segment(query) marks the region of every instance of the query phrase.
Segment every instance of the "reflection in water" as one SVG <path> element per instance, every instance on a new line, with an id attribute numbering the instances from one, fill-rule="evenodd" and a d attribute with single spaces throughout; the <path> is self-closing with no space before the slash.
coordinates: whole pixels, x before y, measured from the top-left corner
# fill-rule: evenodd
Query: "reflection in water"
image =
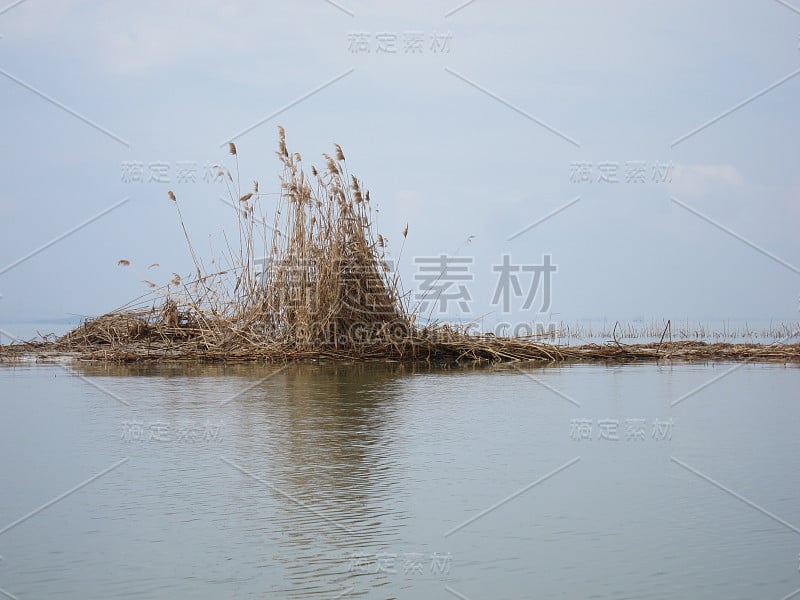
<path id="1" fill-rule="evenodd" d="M 80 365 L 74 369 L 87 377 L 160 377 L 165 392 L 160 399 L 166 420 L 173 421 L 186 415 L 186 405 L 209 406 L 209 394 L 197 393 L 206 385 L 225 385 L 225 390 L 217 390 L 221 410 L 228 414 L 224 433 L 230 444 L 222 458 L 230 466 L 242 500 L 243 519 L 251 524 L 246 533 L 255 547 L 269 547 L 261 559 L 282 566 L 269 590 L 292 598 L 325 593 L 329 598 L 349 589 L 352 597 L 389 584 L 387 574 L 355 567 L 356 563 L 397 549 L 401 542 L 399 532 L 408 515 L 400 450 L 396 442 L 403 380 L 411 374 L 429 369 L 392 363 L 353 364 L 294 364 L 287 367 L 240 365 L 136 366 L 122 365 Z M 172 392 L 184 391 L 188 385 L 194 390 L 191 398 Z"/>
<path id="2" fill-rule="evenodd" d="M 32 365 L 0 367 L 0 454 L 14 458 L 0 462 L 0 528 L 127 456 L 126 464 L 59 501 L 0 536 L 0 587 L 20 598 L 281 598 L 392 597 L 454 598 L 449 589 L 470 598 L 571 597 L 660 599 L 678 597 L 783 597 L 795 590 L 797 534 L 670 460 L 674 456 L 791 523 L 799 522 L 800 479 L 790 476 L 800 448 L 800 413 L 796 399 L 800 369 L 778 365 L 671 365 L 561 366 L 533 370 L 515 365 L 485 369 L 443 369 L 374 363 L 342 365 L 312 363 L 288 365 L 215 365 L 125 366 L 74 364 L 69 367 Z M 674 436 L 667 440 L 575 440 L 570 434 L 574 420 L 617 420 L 674 418 Z M 178 425 L 222 424 L 220 439 L 125 440 L 119 425 L 132 422 Z M 376 564 L 379 553 L 396 554 L 424 553 L 426 564 L 416 573 L 405 573 L 400 561 L 379 573 Z M 433 572 L 431 554 L 452 554 L 452 571 Z M 534 486 L 530 484 L 578 455 L 581 461 Z M 695 389 L 687 402 L 671 403 Z"/>
<path id="3" fill-rule="evenodd" d="M 349 555 L 356 553 L 374 554 L 396 542 L 398 529 L 407 515 L 402 502 L 402 479 L 397 472 L 386 478 L 385 472 L 396 470 L 396 456 L 392 456 L 392 439 L 395 434 L 394 413 L 397 407 L 398 381 L 404 370 L 400 367 L 361 366 L 347 368 L 330 366 L 295 365 L 282 374 L 282 393 L 275 395 L 248 395 L 246 402 L 240 403 L 244 412 L 251 413 L 253 408 L 269 405 L 269 436 L 256 424 L 243 419 L 241 435 L 237 437 L 234 460 L 252 472 L 265 474 L 277 505 L 276 519 L 283 548 L 277 559 L 283 563 L 286 588 L 275 591 L 300 595 L 348 589 L 347 580 L 353 576 Z M 380 577 L 370 583 L 381 585 Z"/>

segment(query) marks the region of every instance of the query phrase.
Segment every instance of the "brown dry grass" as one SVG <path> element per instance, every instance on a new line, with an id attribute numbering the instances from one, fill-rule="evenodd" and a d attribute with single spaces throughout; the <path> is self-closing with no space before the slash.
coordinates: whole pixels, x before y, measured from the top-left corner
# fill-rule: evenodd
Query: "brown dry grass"
<path id="1" fill-rule="evenodd" d="M 414 361 L 452 361 L 681 360 L 771 360 L 800 362 L 800 344 L 707 344 L 700 342 L 667 342 L 629 345 L 618 343 L 566 347 L 541 343 L 541 339 L 472 335 L 445 324 L 416 326 L 397 275 L 392 275 L 385 262 L 386 241 L 375 229 L 370 196 L 359 179 L 348 173 L 343 149 L 336 144 L 333 157 L 325 154 L 325 168 L 304 170 L 301 156 L 288 150 L 283 129 L 279 128 L 278 157 L 282 164 L 281 191 L 270 221 L 266 216 L 257 180 L 248 191 L 239 185 L 238 154 L 233 142 L 228 147 L 236 162 L 235 174 L 225 170 L 230 197 L 237 210 L 238 248 L 227 247 L 226 269 L 208 272 L 195 251 L 181 213 L 180 201 L 171 190 L 167 195 L 175 206 L 195 269 L 194 277 L 182 278 L 178 275 L 143 301 L 87 321 L 58 340 L 0 346 L 0 360 L 30 354 L 46 356 L 68 353 L 84 359 L 119 362 L 297 360 L 313 358 Z M 262 251 L 268 258 L 257 272 Z"/>

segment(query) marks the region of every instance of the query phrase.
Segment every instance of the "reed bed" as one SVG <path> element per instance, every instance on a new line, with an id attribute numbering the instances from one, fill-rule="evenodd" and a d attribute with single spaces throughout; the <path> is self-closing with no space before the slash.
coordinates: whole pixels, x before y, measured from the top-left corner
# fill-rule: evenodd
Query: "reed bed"
<path id="1" fill-rule="evenodd" d="M 330 345 L 311 347 L 285 342 L 273 342 L 257 345 L 233 343 L 228 347 L 207 344 L 201 329 L 195 335 L 179 332 L 180 340 L 170 336 L 170 331 L 155 325 L 156 336 L 138 338 L 126 336 L 126 331 L 142 331 L 148 324 L 146 318 L 119 314 L 88 322 L 56 342 L 26 342 L 0 347 L 0 361 L 10 361 L 30 357 L 47 360 L 68 357 L 83 360 L 122 363 L 291 361 L 316 360 L 372 360 L 406 362 L 464 363 L 469 362 L 487 363 L 524 361 L 538 363 L 571 362 L 715 361 L 800 363 L 800 344 L 774 344 L 712 343 L 685 341 L 639 344 L 608 343 L 565 346 L 541 343 L 524 338 L 507 338 L 488 335 L 471 335 L 441 327 L 415 328 L 411 334 L 393 342 L 361 344 L 358 348 Z"/>
<path id="2" fill-rule="evenodd" d="M 710 344 L 694 341 L 672 342 L 662 334 L 659 344 L 622 344 L 618 339 L 603 345 L 562 346 L 543 343 L 540 337 L 506 337 L 487 334 L 476 335 L 447 324 L 417 325 L 398 276 L 387 267 L 387 240 L 375 229 L 374 208 L 361 180 L 348 172 L 343 150 L 336 144 L 333 155 L 323 155 L 324 167 L 305 170 L 301 155 L 288 150 L 283 129 L 279 127 L 278 157 L 282 165 L 278 201 L 260 192 L 257 180 L 246 191 L 240 184 L 237 149 L 233 143 L 228 146 L 236 166 L 233 171 L 220 167 L 237 213 L 238 248 L 230 248 L 220 262 L 226 267 L 209 273 L 196 253 L 183 220 L 180 201 L 171 190 L 167 196 L 174 204 L 195 268 L 190 277 L 176 276 L 167 284 L 128 306 L 86 321 L 60 338 L 0 346 L 0 360 L 31 356 L 51 357 L 64 354 L 87 360 L 119 362 L 216 361 L 288 361 L 309 359 L 471 362 L 538 361 L 745 360 L 800 362 L 800 344 Z"/>
<path id="3" fill-rule="evenodd" d="M 762 340 L 767 342 L 789 337 L 800 332 L 800 321 L 781 323 L 771 323 L 767 326 L 754 326 L 744 323 L 736 325 L 724 321 L 716 324 L 694 323 L 687 321 L 672 323 L 668 320 L 656 320 L 649 322 L 623 322 L 591 323 L 581 322 L 553 324 L 547 331 L 542 327 L 539 333 L 540 337 L 567 340 L 573 339 L 584 340 L 600 338 L 626 340 L 659 339 L 665 330 L 676 339 L 683 340 L 725 342 L 736 342 Z"/>

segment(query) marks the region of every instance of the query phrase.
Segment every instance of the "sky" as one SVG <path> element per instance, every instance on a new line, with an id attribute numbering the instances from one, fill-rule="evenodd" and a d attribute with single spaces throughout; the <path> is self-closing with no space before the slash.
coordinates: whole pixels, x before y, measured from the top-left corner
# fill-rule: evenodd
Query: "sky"
<path id="1" fill-rule="evenodd" d="M 800 94 L 800 4 L 781 0 L 696 2 L 445 0 L 394 3 L 357 0 L 273 2 L 23 0 L 0 7 L 0 120 L 4 142 L 0 151 L 0 322 L 7 331 L 16 323 L 97 315 L 116 308 L 148 291 L 144 278 L 161 285 L 193 268 L 169 190 L 177 195 L 194 246 L 207 259 L 221 250 L 222 232 L 236 236 L 235 213 L 219 198 L 228 196 L 207 165 L 222 162 L 233 168 L 225 142 L 236 141 L 242 180 L 258 179 L 263 192 L 278 191 L 277 125 L 285 126 L 288 146 L 312 165 L 337 142 L 343 147 L 349 171 L 363 179 L 379 212 L 378 225 L 394 255 L 413 304 L 422 297 L 432 259 L 445 255 L 445 304 L 424 308 L 431 318 L 513 324 L 579 320 L 797 321 L 800 317 L 800 172 L 797 168 Z M 555 267 L 546 296 L 543 275 L 532 283 L 547 261 Z M 466 258 L 457 273 L 450 258 Z"/>

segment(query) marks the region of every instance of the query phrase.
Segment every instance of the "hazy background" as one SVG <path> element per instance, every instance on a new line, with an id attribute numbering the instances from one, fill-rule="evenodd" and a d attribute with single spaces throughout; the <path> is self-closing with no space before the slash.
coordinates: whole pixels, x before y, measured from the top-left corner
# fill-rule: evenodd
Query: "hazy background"
<path id="1" fill-rule="evenodd" d="M 0 324 L 12 330 L 15 323 L 100 314 L 146 292 L 145 278 L 161 284 L 192 266 L 168 190 L 178 195 L 194 244 L 205 257 L 220 249 L 220 230 L 235 234 L 235 214 L 219 200 L 225 186 L 204 180 L 205 164 L 230 159 L 221 144 L 262 120 L 262 124 L 236 138 L 243 182 L 258 178 L 265 193 L 277 191 L 276 125 L 286 127 L 288 145 L 311 165 L 336 142 L 342 144 L 350 171 L 362 177 L 380 211 L 380 228 L 397 254 L 406 222 L 410 226 L 401 264 L 406 288 L 416 288 L 414 258 L 446 253 L 473 257 L 470 312 L 447 316 L 499 320 L 594 319 L 797 320 L 800 297 L 800 173 L 797 168 L 800 94 L 800 12 L 776 0 L 740 2 L 531 2 L 476 0 L 458 11 L 459 0 L 402 3 L 310 0 L 295 3 L 146 1 L 135 3 L 25 0 L 0 9 L 0 122 L 3 134 L 0 164 Z M 524 298 L 513 298 L 511 316 L 490 305 L 497 276 L 491 269 L 507 253 L 519 264 L 539 264 L 547 253 L 558 267 L 548 314 L 520 310 Z M 13 263 L 127 198 L 127 202 L 25 261 Z M 688 138 L 675 141 L 783 79 L 780 84 Z M 643 183 L 625 183 L 628 161 L 646 163 Z M 377 52 L 377 34 L 397 35 L 397 53 Z M 619 183 L 599 182 L 599 163 L 617 164 Z M 405 52 L 404 40 L 413 31 L 423 35 L 422 52 Z M 577 198 L 581 199 L 513 240 L 507 238 Z M 142 181 L 126 181 L 126 163 L 142 163 Z M 177 181 L 181 163 L 194 165 L 196 182 Z M 590 181 L 575 182 L 577 163 L 590 163 Z M 669 165 L 669 181 L 653 181 L 656 164 Z M 357 52 L 355 33 L 365 34 L 371 52 Z M 158 164 L 167 166 L 159 181 L 147 181 Z M 717 228 L 691 211 L 699 212 L 745 241 Z M 130 269 L 116 266 L 119 259 L 131 260 Z"/>

